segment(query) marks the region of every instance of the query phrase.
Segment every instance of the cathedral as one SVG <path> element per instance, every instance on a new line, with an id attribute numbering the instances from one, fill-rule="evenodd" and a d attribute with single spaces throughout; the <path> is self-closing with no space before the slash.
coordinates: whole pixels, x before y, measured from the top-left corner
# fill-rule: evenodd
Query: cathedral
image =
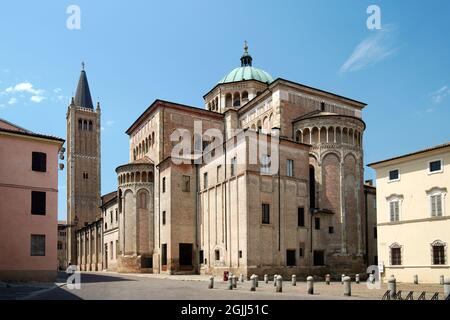
<path id="1" fill-rule="evenodd" d="M 82 70 L 76 94 L 68 109 L 67 119 L 68 137 L 67 178 L 69 234 L 69 258 L 83 270 L 115 270 L 119 272 L 183 274 L 206 274 L 221 275 L 226 271 L 248 276 L 252 274 L 311 275 L 364 273 L 376 253 L 369 235 L 374 216 L 367 206 L 367 194 L 363 179 L 363 137 L 365 126 L 362 116 L 365 103 L 281 78 L 274 79 L 268 72 L 253 66 L 253 60 L 245 43 L 239 66 L 228 73 L 204 95 L 204 109 L 168 101 L 156 100 L 126 130 L 129 140 L 129 162 L 117 167 L 117 191 L 100 196 L 100 104 L 94 109 L 85 71 Z M 194 147 L 180 148 L 180 140 Z"/>

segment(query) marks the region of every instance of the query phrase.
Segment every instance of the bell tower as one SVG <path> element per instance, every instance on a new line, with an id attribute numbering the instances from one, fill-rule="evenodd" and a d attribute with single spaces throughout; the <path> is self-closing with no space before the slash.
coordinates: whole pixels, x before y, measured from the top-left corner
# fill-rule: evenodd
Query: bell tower
<path id="1" fill-rule="evenodd" d="M 77 260 L 76 231 L 100 218 L 101 214 L 100 206 L 101 204 L 101 182 L 100 178 L 101 168 L 101 148 L 100 144 L 101 124 L 101 116 L 100 106 L 99 102 L 94 110 L 86 73 L 84 67 L 84 63 L 82 63 L 82 68 L 77 87 L 75 97 L 72 97 L 66 116 L 67 126 L 67 218 L 70 231 L 68 234 L 68 259 L 72 265 L 77 265 Z"/>

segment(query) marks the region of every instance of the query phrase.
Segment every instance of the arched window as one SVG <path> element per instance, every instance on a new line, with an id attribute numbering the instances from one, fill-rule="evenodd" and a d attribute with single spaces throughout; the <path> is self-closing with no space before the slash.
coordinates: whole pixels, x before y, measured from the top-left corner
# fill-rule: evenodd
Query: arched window
<path id="1" fill-rule="evenodd" d="M 93 125 L 92 121 L 89 121 L 89 131 L 92 131 L 93 129 Z"/>
<path id="2" fill-rule="evenodd" d="M 402 265 L 402 248 L 398 243 L 394 243 L 389 247 L 390 249 L 390 264 L 393 265 Z"/>
<path id="3" fill-rule="evenodd" d="M 137 172 L 136 175 L 136 182 L 141 182 L 141 179 L 140 172 Z"/>
<path id="4" fill-rule="evenodd" d="M 148 182 L 153 182 L 154 180 L 153 172 L 149 172 L 148 175 Z"/>
<path id="5" fill-rule="evenodd" d="M 388 203 L 389 221 L 392 222 L 400 221 L 401 217 L 402 204 L 403 196 L 401 195 L 393 194 L 389 196 L 386 199 Z"/>
<path id="6" fill-rule="evenodd" d="M 231 107 L 232 105 L 232 96 L 229 92 L 227 95 L 226 93 L 225 100 L 225 106 L 227 107 Z"/>
<path id="7" fill-rule="evenodd" d="M 152 146 L 155 142 L 155 134 L 156 133 L 152 132 Z"/>
<path id="8" fill-rule="evenodd" d="M 445 197 L 447 192 L 447 188 L 442 188 L 434 187 L 429 190 L 426 191 L 427 197 L 428 197 L 430 217 L 440 217 L 444 215 L 445 215 Z"/>
<path id="9" fill-rule="evenodd" d="M 147 174 L 148 173 L 144 172 L 142 174 L 142 182 L 147 182 Z"/>
<path id="10" fill-rule="evenodd" d="M 78 129 L 81 130 L 82 130 L 82 121 L 80 118 L 78 121 Z"/>
<path id="11" fill-rule="evenodd" d="M 85 121 L 84 119 L 83 126 L 83 130 L 87 130 L 88 129 L 87 125 L 88 127 L 87 123 L 86 119 Z"/>
<path id="12" fill-rule="evenodd" d="M 248 100 L 248 92 L 246 91 L 245 90 L 242 94 L 242 102 L 244 103 L 248 102 L 249 98 Z"/>
<path id="13" fill-rule="evenodd" d="M 435 265 L 445 265 L 446 263 L 446 243 L 443 242 L 439 240 L 435 240 L 431 245 L 432 260 L 432 264 Z"/>
<path id="14" fill-rule="evenodd" d="M 295 141 L 300 142 L 301 142 L 301 140 L 302 134 L 300 130 L 297 130 L 295 136 Z"/>
<path id="15" fill-rule="evenodd" d="M 235 94 L 234 92 L 233 102 L 233 106 L 235 107 L 239 107 L 241 104 L 240 95 L 237 91 Z"/>

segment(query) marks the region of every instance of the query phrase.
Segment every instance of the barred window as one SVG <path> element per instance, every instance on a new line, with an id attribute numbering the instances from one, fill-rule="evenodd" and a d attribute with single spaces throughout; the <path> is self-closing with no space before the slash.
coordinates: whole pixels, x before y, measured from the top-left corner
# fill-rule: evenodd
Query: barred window
<path id="1" fill-rule="evenodd" d="M 432 257 L 433 265 L 445 265 L 446 263 L 445 250 L 445 243 L 442 242 L 438 240 L 434 242 L 433 242 L 431 246 L 432 246 Z"/>
<path id="2" fill-rule="evenodd" d="M 393 244 L 392 246 L 391 244 L 390 251 L 391 265 L 401 265 L 402 263 L 402 257 L 401 246 L 397 244 Z"/>

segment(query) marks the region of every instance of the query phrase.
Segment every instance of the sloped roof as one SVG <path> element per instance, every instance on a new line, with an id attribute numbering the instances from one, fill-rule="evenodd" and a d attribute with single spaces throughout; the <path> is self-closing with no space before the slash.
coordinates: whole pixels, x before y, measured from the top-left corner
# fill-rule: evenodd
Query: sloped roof
<path id="1" fill-rule="evenodd" d="M 85 108 L 94 109 L 91 96 L 88 82 L 85 70 L 82 70 L 80 76 L 74 100 L 75 105 L 81 107 Z"/>

